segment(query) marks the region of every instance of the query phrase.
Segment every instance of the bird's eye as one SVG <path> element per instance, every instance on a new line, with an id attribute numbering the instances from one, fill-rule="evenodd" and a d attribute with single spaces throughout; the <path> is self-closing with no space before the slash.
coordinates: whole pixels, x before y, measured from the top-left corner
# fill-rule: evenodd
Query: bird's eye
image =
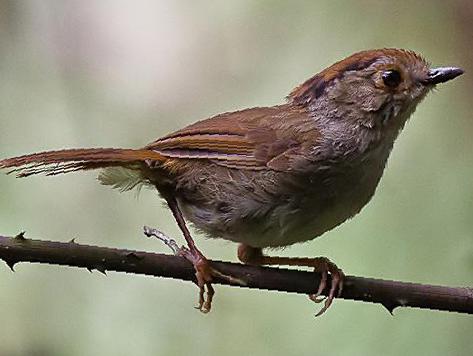
<path id="1" fill-rule="evenodd" d="M 394 88 L 398 86 L 402 80 L 401 75 L 398 70 L 387 70 L 382 74 L 382 78 L 384 83 L 387 87 Z"/>

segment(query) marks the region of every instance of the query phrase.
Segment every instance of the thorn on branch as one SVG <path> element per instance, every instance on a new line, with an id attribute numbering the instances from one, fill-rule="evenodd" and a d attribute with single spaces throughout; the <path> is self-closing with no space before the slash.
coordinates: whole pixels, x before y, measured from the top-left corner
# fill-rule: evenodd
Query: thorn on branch
<path id="1" fill-rule="evenodd" d="M 14 238 L 16 240 L 17 240 L 21 241 L 26 240 L 25 235 L 26 232 L 25 231 L 21 231 L 21 232 L 17 234 Z"/>
<path id="2" fill-rule="evenodd" d="M 384 308 L 392 315 L 390 316 L 394 316 L 393 312 L 395 308 L 401 306 L 393 303 L 384 302 L 382 303 L 381 303 Z"/>
<path id="3" fill-rule="evenodd" d="M 4 260 L 7 265 L 11 270 L 13 272 L 15 272 L 14 268 L 15 264 L 19 261 L 7 260 L 6 259 Z"/>
<path id="4" fill-rule="evenodd" d="M 93 273 L 94 270 L 96 270 L 106 276 L 106 268 L 104 266 L 100 265 L 95 265 L 92 267 L 86 267 L 89 272 L 92 273 Z"/>

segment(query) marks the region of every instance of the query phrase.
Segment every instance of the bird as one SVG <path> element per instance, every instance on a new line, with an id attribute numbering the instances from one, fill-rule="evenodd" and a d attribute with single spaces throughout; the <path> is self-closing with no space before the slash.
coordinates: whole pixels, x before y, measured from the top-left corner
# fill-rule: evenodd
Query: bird
<path id="1" fill-rule="evenodd" d="M 124 192 L 144 185 L 156 189 L 171 211 L 186 241 L 179 254 L 194 265 L 199 293 L 198 310 L 209 312 L 214 291 L 212 282 L 216 275 L 222 277 L 197 246 L 188 227 L 189 223 L 210 238 L 219 238 L 238 243 L 237 256 L 241 262 L 256 265 L 288 265 L 309 267 L 322 274 L 319 285 L 309 297 L 316 302 L 326 301 L 317 315 L 324 313 L 343 289 L 344 272 L 327 257 L 283 257 L 266 255 L 262 249 L 283 247 L 312 240 L 355 216 L 372 198 L 382 176 L 395 140 L 416 107 L 433 88 L 462 74 L 463 70 L 457 67 L 431 67 L 424 57 L 414 51 L 394 48 L 384 48 L 357 52 L 317 73 L 291 91 L 283 104 L 267 107 L 257 107 L 224 113 L 199 121 L 156 140 L 141 148 L 91 148 L 65 149 L 36 153 L 0 160 L 0 169 L 9 169 L 20 178 L 36 174 L 55 175 L 84 170 L 100 169 L 98 181 Z M 327 287 L 326 298 L 321 296 Z"/>

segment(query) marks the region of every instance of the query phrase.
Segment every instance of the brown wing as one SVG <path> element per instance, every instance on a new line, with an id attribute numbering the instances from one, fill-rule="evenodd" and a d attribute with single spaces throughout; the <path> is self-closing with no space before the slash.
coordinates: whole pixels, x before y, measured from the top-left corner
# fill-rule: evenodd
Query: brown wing
<path id="1" fill-rule="evenodd" d="M 282 171 L 291 170 L 294 161 L 310 141 L 313 145 L 319 134 L 313 121 L 304 109 L 287 105 L 273 107 L 248 109 L 241 111 L 226 113 L 198 122 L 157 140 L 145 147 L 170 158 L 185 159 L 208 159 L 219 165 L 234 168 L 255 170 L 268 169 Z"/>

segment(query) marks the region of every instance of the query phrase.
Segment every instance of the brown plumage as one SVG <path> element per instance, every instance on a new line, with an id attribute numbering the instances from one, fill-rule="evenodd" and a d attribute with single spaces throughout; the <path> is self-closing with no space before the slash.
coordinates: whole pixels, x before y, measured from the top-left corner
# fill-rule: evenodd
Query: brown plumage
<path id="1" fill-rule="evenodd" d="M 291 159 L 295 159 L 300 152 L 307 145 L 317 140 L 318 132 L 313 122 L 307 115 L 306 109 L 302 107 L 296 107 L 286 104 L 268 108 L 255 108 L 234 112 L 221 114 L 209 119 L 203 120 L 153 142 L 145 147 L 160 153 L 166 157 L 184 159 L 206 159 L 218 165 L 237 169 L 264 170 L 272 169 L 282 171 L 291 169 Z"/>
<path id="2" fill-rule="evenodd" d="M 16 173 L 17 177 L 25 177 L 36 174 L 55 175 L 81 170 L 103 168 L 111 166 L 122 166 L 126 167 L 127 165 L 148 160 L 155 161 L 166 161 L 165 157 L 153 151 L 147 150 L 124 149 L 108 148 L 90 148 L 86 149 L 74 149 L 51 151 L 43 152 L 6 159 L 0 161 L 0 168 L 15 168 L 8 173 Z"/>
<path id="3" fill-rule="evenodd" d="M 64 150 L 38 153 L 0 161 L 0 168 L 10 168 L 21 177 L 41 173 L 52 175 L 80 170 L 104 168 L 98 179 L 103 183 L 125 191 L 143 184 L 154 186 L 168 204 L 187 242 L 187 248 L 182 248 L 180 253 L 194 264 L 200 292 L 198 309 L 209 311 L 213 292 L 212 277 L 219 274 L 197 248 L 186 226 L 184 218 L 209 236 L 239 242 L 238 256 L 244 263 L 298 265 L 311 267 L 322 273 L 322 282 L 311 297 L 314 301 L 325 291 L 328 272 L 332 277 L 326 302 L 319 314 L 323 313 L 342 289 L 344 273 L 326 258 L 282 258 L 263 255 L 262 248 L 284 246 L 313 239 L 356 215 L 371 199 L 380 180 L 396 137 L 417 105 L 436 84 L 450 80 L 463 73 L 462 69 L 449 67 L 431 69 L 421 56 L 411 51 L 395 49 L 383 49 L 359 52 L 323 70 L 300 85 L 289 94 L 287 103 L 271 107 L 261 107 L 226 113 L 198 122 L 155 141 L 141 149 L 126 149 L 104 148 Z M 204 297 L 205 287 L 208 295 Z"/>
<path id="4" fill-rule="evenodd" d="M 340 79 L 348 71 L 358 71 L 366 68 L 383 57 L 390 56 L 394 56 L 402 63 L 406 66 L 413 63 L 426 67 L 428 63 L 422 56 L 412 51 L 407 50 L 387 48 L 388 49 L 370 50 L 358 52 L 332 65 L 310 78 L 300 85 L 293 89 L 287 98 L 296 103 L 303 103 L 313 98 L 314 99 L 322 95 L 326 88 L 332 84 L 336 79 Z"/>

